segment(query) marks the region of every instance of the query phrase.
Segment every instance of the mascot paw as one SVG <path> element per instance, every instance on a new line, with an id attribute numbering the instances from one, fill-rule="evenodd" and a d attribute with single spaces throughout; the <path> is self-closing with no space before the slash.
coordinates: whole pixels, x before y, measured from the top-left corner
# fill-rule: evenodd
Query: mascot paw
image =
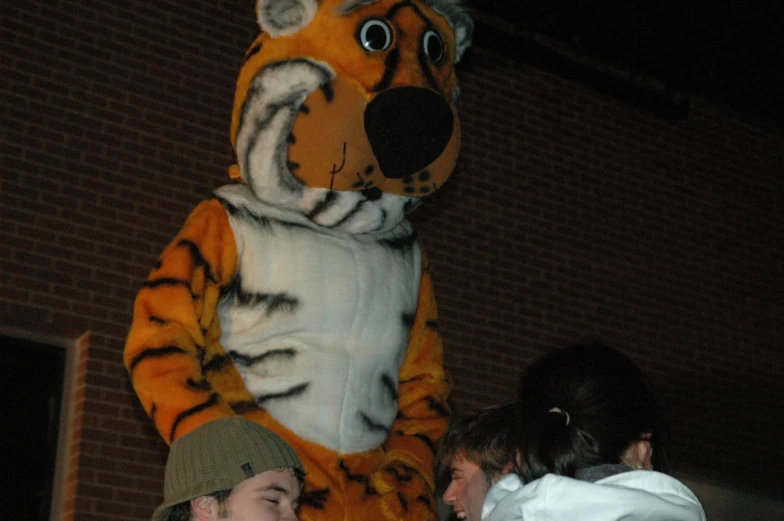
<path id="1" fill-rule="evenodd" d="M 382 466 L 371 475 L 371 485 L 381 496 L 381 506 L 387 520 L 391 521 L 404 519 L 417 520 L 435 521 L 435 507 L 431 488 L 426 481 L 417 470 L 401 462 L 397 461 L 386 464 Z"/>

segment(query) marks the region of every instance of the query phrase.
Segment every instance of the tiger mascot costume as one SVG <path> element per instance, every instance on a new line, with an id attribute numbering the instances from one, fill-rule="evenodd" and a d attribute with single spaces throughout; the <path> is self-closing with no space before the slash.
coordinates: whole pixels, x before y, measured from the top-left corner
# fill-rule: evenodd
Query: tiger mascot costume
<path id="1" fill-rule="evenodd" d="M 197 206 L 164 252 L 136 297 L 133 321 L 123 356 L 138 398 L 167 444 L 210 420 L 239 413 L 276 431 L 296 449 L 307 471 L 301 511 L 302 520 L 433 520 L 435 516 L 433 464 L 435 447 L 448 425 L 447 382 L 428 265 L 405 214 L 445 182 L 454 169 L 460 147 L 460 129 L 455 107 L 459 95 L 454 66 L 469 43 L 473 24 L 456 0 L 259 0 L 255 8 L 261 32 L 248 51 L 238 79 L 230 132 L 238 163 L 229 170 L 236 182 L 217 189 L 213 197 Z"/>

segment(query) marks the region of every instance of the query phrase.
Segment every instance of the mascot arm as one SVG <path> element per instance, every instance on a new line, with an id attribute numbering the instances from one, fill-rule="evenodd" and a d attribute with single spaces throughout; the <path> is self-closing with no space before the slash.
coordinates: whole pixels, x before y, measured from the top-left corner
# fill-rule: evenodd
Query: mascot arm
<path id="1" fill-rule="evenodd" d="M 431 502 L 434 491 L 434 469 L 436 445 L 446 432 L 449 412 L 446 401 L 450 388 L 443 365 L 442 343 L 438 328 L 436 307 L 428 263 L 423 257 L 423 269 L 416 317 L 410 336 L 407 353 L 400 371 L 398 416 L 392 426 L 389 438 L 384 446 L 386 454 L 380 468 L 375 474 L 375 487 L 382 494 L 396 491 L 395 498 L 387 507 L 393 510 L 401 507 L 395 503 L 406 503 L 409 516 L 415 504 L 419 505 L 419 517 L 406 517 L 412 519 L 434 519 L 435 505 Z M 408 497 L 404 500 L 401 493 Z"/>
<path id="2" fill-rule="evenodd" d="M 220 326 L 215 309 L 222 294 L 230 285 L 237 268 L 237 251 L 232 230 L 224 208 L 217 200 L 208 200 L 196 207 L 177 236 L 165 249 L 136 298 L 133 320 L 124 351 L 124 362 L 141 403 L 165 441 L 169 443 L 210 420 L 234 414 L 225 399 L 230 393 L 216 391 L 214 378 L 207 378 L 218 365 L 225 373 L 228 359 L 220 346 Z M 242 382 L 238 374 L 225 381 Z"/>

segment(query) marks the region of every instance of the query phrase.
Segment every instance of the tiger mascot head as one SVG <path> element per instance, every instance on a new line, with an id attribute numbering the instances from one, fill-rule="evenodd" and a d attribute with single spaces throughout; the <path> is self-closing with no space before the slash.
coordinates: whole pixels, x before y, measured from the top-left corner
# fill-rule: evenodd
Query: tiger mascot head
<path id="1" fill-rule="evenodd" d="M 453 67 L 469 44 L 473 24 L 456 0 L 257 0 L 257 20 L 262 32 L 249 48 L 239 76 L 232 117 L 231 136 L 238 164 L 232 170 L 232 177 L 241 178 L 261 201 L 303 214 L 316 225 L 350 233 L 382 232 L 395 226 L 416 203 L 442 186 L 455 168 L 460 146 L 460 126 L 456 111 L 459 90 Z"/>

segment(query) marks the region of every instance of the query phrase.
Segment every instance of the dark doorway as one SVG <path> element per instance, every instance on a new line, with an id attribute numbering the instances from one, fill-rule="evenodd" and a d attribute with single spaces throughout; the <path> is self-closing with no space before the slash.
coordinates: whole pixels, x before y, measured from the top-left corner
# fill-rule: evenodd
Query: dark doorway
<path id="1" fill-rule="evenodd" d="M 0 509 L 3 518 L 18 521 L 48 521 L 50 515 L 60 420 L 61 401 L 66 355 L 65 348 L 0 335 L 0 429 L 0 460 L 3 470 L 0 491 Z"/>

